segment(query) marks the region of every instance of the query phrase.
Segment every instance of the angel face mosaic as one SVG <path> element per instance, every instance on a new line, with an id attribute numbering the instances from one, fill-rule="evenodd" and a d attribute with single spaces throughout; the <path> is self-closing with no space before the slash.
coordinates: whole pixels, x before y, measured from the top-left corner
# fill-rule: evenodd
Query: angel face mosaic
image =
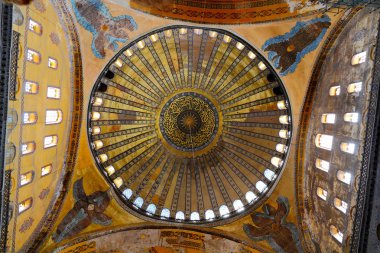
<path id="1" fill-rule="evenodd" d="M 126 209 L 144 218 L 158 219 L 163 222 L 186 223 L 213 226 L 231 221 L 255 208 L 275 185 L 286 162 L 292 129 L 290 107 L 284 86 L 265 58 L 246 42 L 237 36 L 224 30 L 203 27 L 171 26 L 154 31 L 139 38 L 125 47 L 112 59 L 94 85 L 89 106 L 88 132 L 91 149 L 99 169 L 117 193 Z"/>

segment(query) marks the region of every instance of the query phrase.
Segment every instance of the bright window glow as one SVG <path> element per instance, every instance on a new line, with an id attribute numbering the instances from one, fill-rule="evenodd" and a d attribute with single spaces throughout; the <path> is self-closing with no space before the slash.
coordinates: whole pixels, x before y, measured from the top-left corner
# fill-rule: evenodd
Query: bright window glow
<path id="1" fill-rule="evenodd" d="M 315 164 L 315 166 L 319 169 L 324 170 L 322 171 L 328 172 L 330 167 L 330 163 L 327 161 L 317 158 Z"/>
<path id="2" fill-rule="evenodd" d="M 221 205 L 219 209 L 220 216 L 228 216 L 230 212 L 227 206 L 225 205 Z"/>
<path id="3" fill-rule="evenodd" d="M 217 37 L 218 33 L 214 31 L 209 31 L 209 35 L 212 39 L 213 38 Z"/>
<path id="4" fill-rule="evenodd" d="M 180 28 L 179 30 L 179 34 L 183 35 L 187 33 L 187 29 L 185 28 Z"/>
<path id="5" fill-rule="evenodd" d="M 142 40 L 137 43 L 137 47 L 140 49 L 143 49 L 145 46 L 145 42 Z"/>
<path id="6" fill-rule="evenodd" d="M 99 112 L 92 112 L 91 115 L 92 115 L 91 118 L 92 120 L 96 120 L 100 119 L 101 116 Z"/>
<path id="7" fill-rule="evenodd" d="M 279 118 L 279 122 L 282 124 L 289 124 L 290 118 L 289 120 L 289 116 L 285 115 L 281 115 Z"/>
<path id="8" fill-rule="evenodd" d="M 141 208 L 144 202 L 144 201 L 141 197 L 137 197 L 134 202 L 134 205 L 140 208 Z"/>
<path id="9" fill-rule="evenodd" d="M 262 181 L 258 181 L 255 186 L 256 186 L 257 190 L 261 192 L 263 192 L 267 189 L 267 185 L 263 182 Z"/>
<path id="10" fill-rule="evenodd" d="M 96 150 L 97 150 L 103 147 L 103 142 L 101 140 L 97 140 L 93 142 L 93 145 Z"/>
<path id="11" fill-rule="evenodd" d="M 47 165 L 41 168 L 41 176 L 45 176 L 51 173 L 52 169 L 52 165 L 50 164 L 48 165 Z"/>
<path id="12" fill-rule="evenodd" d="M 26 93 L 33 94 L 37 94 L 38 92 L 38 84 L 34 82 L 26 81 L 24 86 L 24 90 Z"/>
<path id="13" fill-rule="evenodd" d="M 290 132 L 287 130 L 283 129 L 279 131 L 279 136 L 284 139 L 288 139 L 290 135 Z"/>
<path id="14" fill-rule="evenodd" d="M 215 215 L 213 210 L 207 210 L 205 213 L 205 219 L 210 220 L 215 218 Z"/>
<path id="15" fill-rule="evenodd" d="M 241 43 L 239 42 L 237 42 L 236 47 L 237 49 L 242 50 L 243 50 L 245 46 Z"/>
<path id="16" fill-rule="evenodd" d="M 35 143 L 33 142 L 29 142 L 27 143 L 23 143 L 21 146 L 21 153 L 24 155 L 29 154 L 34 152 L 35 148 Z"/>
<path id="17" fill-rule="evenodd" d="M 327 198 L 327 194 L 328 195 L 327 191 L 319 187 L 317 187 L 317 193 L 318 197 L 319 197 L 324 200 L 328 199 Z"/>
<path id="18" fill-rule="evenodd" d="M 32 202 L 32 198 L 29 198 L 25 200 L 20 203 L 19 202 L 18 211 L 19 214 L 29 209 L 30 208 L 31 208 L 33 200 Z"/>
<path id="19" fill-rule="evenodd" d="M 108 158 L 107 154 L 102 154 L 98 156 L 100 157 L 99 158 L 100 162 L 104 163 L 105 162 L 109 159 Z"/>
<path id="20" fill-rule="evenodd" d="M 285 101 L 283 99 L 282 101 L 278 101 L 277 104 L 278 109 L 282 110 L 287 109 L 287 106 Z"/>
<path id="21" fill-rule="evenodd" d="M 31 172 L 28 172 L 24 174 L 20 175 L 20 185 L 23 186 L 28 184 L 32 182 L 33 178 L 33 172 L 29 171 Z"/>
<path id="22" fill-rule="evenodd" d="M 40 63 L 41 59 L 41 58 L 40 54 L 36 51 L 29 49 L 27 51 L 27 61 L 32 62 L 37 64 Z"/>
<path id="23" fill-rule="evenodd" d="M 156 42 L 158 39 L 158 35 L 156 34 L 152 34 L 154 35 L 150 35 L 149 37 L 152 42 Z"/>
<path id="24" fill-rule="evenodd" d="M 37 113 L 33 112 L 25 112 L 23 115 L 23 123 L 26 124 L 31 124 L 36 123 L 37 119 Z"/>
<path id="25" fill-rule="evenodd" d="M 45 123 L 48 124 L 57 124 L 61 122 L 62 120 L 62 111 L 60 110 L 47 110 L 46 112 Z"/>
<path id="26" fill-rule="evenodd" d="M 123 191 L 123 194 L 125 198 L 130 199 L 130 197 L 131 197 L 133 193 L 131 189 L 127 188 L 127 189 Z"/>
<path id="27" fill-rule="evenodd" d="M 266 69 L 267 68 L 265 64 L 263 62 L 259 62 L 258 66 L 261 71 L 262 69 L 262 71 Z"/>
<path id="28" fill-rule="evenodd" d="M 342 171 L 343 170 L 338 170 L 337 175 L 338 180 L 344 183 L 349 184 L 350 184 L 351 180 L 351 173 Z"/>
<path id="29" fill-rule="evenodd" d="M 347 203 L 338 198 L 335 198 L 334 201 L 334 206 L 339 210 L 344 213 L 348 212 L 347 211 L 348 206 Z"/>
<path id="30" fill-rule="evenodd" d="M 282 165 L 283 161 L 279 158 L 277 157 L 272 157 L 271 160 L 272 165 L 273 165 L 278 168 Z"/>
<path id="31" fill-rule="evenodd" d="M 322 123 L 329 124 L 334 124 L 336 119 L 336 115 L 333 113 L 325 113 L 327 114 L 322 114 L 321 121 Z"/>
<path id="32" fill-rule="evenodd" d="M 344 116 L 344 121 L 353 123 L 357 123 L 359 120 L 359 114 L 357 113 L 345 113 Z"/>
<path id="33" fill-rule="evenodd" d="M 276 178 L 276 174 L 271 170 L 267 169 L 264 171 L 264 176 L 269 180 L 271 181 L 275 179 Z"/>
<path id="34" fill-rule="evenodd" d="M 125 54 L 129 57 L 131 57 L 133 55 L 133 51 L 131 49 L 127 49 L 125 52 Z"/>
<path id="35" fill-rule="evenodd" d="M 162 209 L 161 213 L 161 217 L 168 218 L 170 217 L 170 210 L 166 208 Z"/>
<path id="36" fill-rule="evenodd" d="M 333 139 L 334 137 L 330 135 L 321 134 L 317 134 L 316 138 L 315 139 L 315 145 L 319 148 L 325 149 L 326 150 L 330 150 L 332 149 Z"/>
<path id="37" fill-rule="evenodd" d="M 42 26 L 38 23 L 35 21 L 31 19 L 29 19 L 29 27 L 28 25 L 29 30 L 30 30 L 39 35 L 43 34 L 42 33 Z"/>
<path id="38" fill-rule="evenodd" d="M 115 174 L 115 169 L 111 164 L 109 167 L 108 165 L 105 169 L 107 173 L 109 176 L 113 174 L 114 172 Z"/>
<path id="39" fill-rule="evenodd" d="M 330 228 L 330 234 L 337 240 L 341 243 L 343 242 L 343 233 L 337 229 L 334 225 L 331 225 Z"/>
<path id="40" fill-rule="evenodd" d="M 190 220 L 195 221 L 199 221 L 200 220 L 200 216 L 198 212 L 192 212 L 190 216 Z"/>
<path id="41" fill-rule="evenodd" d="M 175 219 L 178 220 L 184 220 L 185 218 L 185 216 L 183 212 L 182 211 L 178 211 L 176 214 Z"/>
<path id="42" fill-rule="evenodd" d="M 329 91 L 329 95 L 332 96 L 339 96 L 341 92 L 341 90 L 340 86 L 334 86 L 330 88 Z"/>
<path id="43" fill-rule="evenodd" d="M 166 37 L 171 37 L 172 35 L 172 30 L 165 30 L 164 33 Z"/>
<path id="44" fill-rule="evenodd" d="M 113 182 L 117 188 L 120 188 L 123 184 L 124 183 L 122 178 L 120 177 L 118 177 L 114 179 Z"/>
<path id="45" fill-rule="evenodd" d="M 355 151 L 355 145 L 354 143 L 350 143 L 342 142 L 340 145 L 340 147 L 341 151 L 351 154 L 353 154 Z"/>
<path id="46" fill-rule="evenodd" d="M 118 67 L 120 68 L 124 65 L 123 64 L 122 60 L 118 59 L 113 63 Z"/>
<path id="47" fill-rule="evenodd" d="M 92 133 L 95 134 L 99 134 L 101 132 L 101 128 L 97 126 L 95 128 L 94 126 L 91 130 Z"/>
<path id="48" fill-rule="evenodd" d="M 225 43 L 229 43 L 232 39 L 230 36 L 226 35 L 224 35 L 223 40 Z"/>
<path id="49" fill-rule="evenodd" d="M 101 106 L 103 103 L 103 99 L 101 98 L 96 97 L 94 100 L 93 105 L 96 106 Z"/>
<path id="50" fill-rule="evenodd" d="M 156 205 L 154 204 L 149 204 L 146 210 L 148 213 L 155 214 L 156 210 Z"/>
<path id="51" fill-rule="evenodd" d="M 348 89 L 347 87 L 347 92 L 350 93 L 359 93 L 362 89 L 362 82 L 355 82 L 357 83 L 353 83 L 349 84 Z"/>
<path id="52" fill-rule="evenodd" d="M 58 65 L 58 61 L 50 57 L 48 59 L 48 67 L 53 69 L 57 69 Z"/>
<path id="53" fill-rule="evenodd" d="M 353 56 L 351 62 L 351 63 L 353 66 L 356 65 L 363 63 L 366 61 L 366 57 L 367 55 L 366 51 L 359 53 Z"/>
<path id="54" fill-rule="evenodd" d="M 257 197 L 252 191 L 248 191 L 245 196 L 248 203 L 250 203 L 256 199 Z"/>
<path id="55" fill-rule="evenodd" d="M 248 57 L 252 60 L 256 58 L 256 55 L 251 51 L 248 52 Z"/>
<path id="56" fill-rule="evenodd" d="M 53 136 L 48 136 L 44 137 L 44 148 L 47 148 L 56 146 L 58 141 L 58 137 L 55 135 L 51 135 Z"/>
<path id="57" fill-rule="evenodd" d="M 239 200 L 235 200 L 233 203 L 234 209 L 239 212 L 244 210 L 244 206 L 241 200 L 237 199 Z"/>
<path id="58" fill-rule="evenodd" d="M 50 98 L 59 99 L 61 96 L 60 92 L 60 88 L 54 87 L 48 87 L 47 90 L 47 97 Z"/>
<path id="59" fill-rule="evenodd" d="M 199 35 L 201 35 L 203 32 L 203 30 L 201 29 L 194 29 L 194 34 Z"/>
<path id="60" fill-rule="evenodd" d="M 283 144 L 277 144 L 276 147 L 276 151 L 281 152 L 279 153 L 283 153 L 286 152 L 287 148 L 287 146 Z"/>

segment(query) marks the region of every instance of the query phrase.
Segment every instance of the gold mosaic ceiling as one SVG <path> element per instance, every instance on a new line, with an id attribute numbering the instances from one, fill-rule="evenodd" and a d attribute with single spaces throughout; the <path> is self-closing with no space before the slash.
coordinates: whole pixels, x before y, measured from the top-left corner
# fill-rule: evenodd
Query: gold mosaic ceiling
<path id="1" fill-rule="evenodd" d="M 249 210 L 256 207 L 275 184 L 286 160 L 291 134 L 291 115 L 287 96 L 282 83 L 268 63 L 253 47 L 235 35 L 223 30 L 195 27 L 173 26 L 154 31 L 132 42 L 112 59 L 94 86 L 89 107 L 88 133 L 92 151 L 99 169 L 113 187 L 128 210 L 142 217 L 180 223 L 185 222 L 212 226 L 230 221 Z"/>

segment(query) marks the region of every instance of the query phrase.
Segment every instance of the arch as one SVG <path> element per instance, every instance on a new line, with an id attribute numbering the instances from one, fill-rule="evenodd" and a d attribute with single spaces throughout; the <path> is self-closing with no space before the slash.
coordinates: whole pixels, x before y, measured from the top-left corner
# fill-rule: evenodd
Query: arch
<path id="1" fill-rule="evenodd" d="M 317 187 L 317 196 L 321 198 L 321 199 L 326 201 L 327 200 L 328 192 L 324 189 L 320 187 Z"/>

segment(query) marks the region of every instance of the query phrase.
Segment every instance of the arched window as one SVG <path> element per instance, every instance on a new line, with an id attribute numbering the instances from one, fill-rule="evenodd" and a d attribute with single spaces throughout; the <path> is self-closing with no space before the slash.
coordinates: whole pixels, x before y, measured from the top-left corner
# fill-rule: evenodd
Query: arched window
<path id="1" fill-rule="evenodd" d="M 275 179 L 276 178 L 276 174 L 271 170 L 267 169 L 264 171 L 264 176 L 269 180 L 271 181 Z"/>
<path id="2" fill-rule="evenodd" d="M 258 66 L 260 70 L 264 71 L 267 67 L 266 66 L 263 62 L 259 62 Z"/>
<path id="3" fill-rule="evenodd" d="M 326 200 L 328 195 L 327 191 L 319 187 L 317 187 L 317 193 L 318 197 L 319 197 L 324 200 Z"/>
<path id="4" fill-rule="evenodd" d="M 289 124 L 290 119 L 288 115 L 281 115 L 279 118 L 279 122 L 282 124 Z"/>
<path id="5" fill-rule="evenodd" d="M 333 225 L 331 225 L 330 228 L 330 233 L 338 242 L 342 243 L 343 241 L 343 233 L 337 229 L 338 228 Z"/>
<path id="6" fill-rule="evenodd" d="M 192 212 L 190 216 L 190 220 L 195 221 L 199 221 L 200 220 L 200 216 L 198 212 Z"/>
<path id="7" fill-rule="evenodd" d="M 321 134 L 317 134 L 316 138 L 315 139 L 315 145 L 319 148 L 321 148 L 327 150 L 331 150 L 332 148 L 333 140 L 333 136 L 329 135 Z"/>
<path id="8" fill-rule="evenodd" d="M 21 154 L 24 155 L 30 154 L 34 152 L 36 146 L 34 142 L 26 142 L 28 143 L 23 143 L 21 146 Z"/>
<path id="9" fill-rule="evenodd" d="M 287 146 L 283 144 L 277 144 L 276 147 L 276 151 L 280 152 L 281 153 L 285 153 L 287 150 Z"/>
<path id="10" fill-rule="evenodd" d="M 347 211 L 348 206 L 347 203 L 338 198 L 334 198 L 334 206 L 339 210 L 345 214 Z"/>
<path id="11" fill-rule="evenodd" d="M 120 68 L 123 66 L 123 61 L 119 59 L 117 59 L 114 63 L 114 65 Z"/>
<path id="12" fill-rule="evenodd" d="M 49 86 L 47 89 L 47 98 L 59 99 L 61 96 L 60 92 L 60 88 L 54 87 Z"/>
<path id="13" fill-rule="evenodd" d="M 107 154 L 101 154 L 97 157 L 99 157 L 100 162 L 104 163 L 105 162 L 109 159 L 108 158 Z"/>
<path id="14" fill-rule="evenodd" d="M 53 69 L 57 69 L 58 65 L 58 61 L 56 59 L 49 57 L 48 60 L 48 67 Z"/>
<path id="15" fill-rule="evenodd" d="M 227 43 L 228 43 L 232 40 L 230 36 L 226 35 L 223 36 L 223 41 Z"/>
<path id="16" fill-rule="evenodd" d="M 256 55 L 251 51 L 248 52 L 248 57 L 252 60 L 256 58 Z"/>
<path id="17" fill-rule="evenodd" d="M 127 188 L 127 189 L 123 191 L 123 196 L 124 194 L 125 198 L 130 199 L 131 195 L 132 197 L 133 191 L 131 189 Z"/>
<path id="18" fill-rule="evenodd" d="M 156 210 L 156 205 L 154 204 L 149 204 L 146 210 L 147 212 L 151 214 L 155 214 Z"/>
<path id="19" fill-rule="evenodd" d="M 228 216 L 230 212 L 227 206 L 225 205 L 221 205 L 219 209 L 220 216 Z"/>
<path id="20" fill-rule="evenodd" d="M 330 167 L 330 163 L 327 161 L 317 158 L 315 164 L 315 165 L 317 168 L 326 172 L 328 172 Z"/>
<path id="21" fill-rule="evenodd" d="M 210 220 L 211 220 L 215 218 L 215 214 L 214 211 L 209 209 L 210 210 L 206 210 L 205 215 L 205 219 Z"/>
<path id="22" fill-rule="evenodd" d="M 327 114 L 322 114 L 321 121 L 322 123 L 327 124 L 334 124 L 336 119 L 336 115 L 333 113 L 325 113 Z"/>
<path id="23" fill-rule="evenodd" d="M 115 169 L 111 164 L 109 167 L 108 165 L 105 169 L 107 173 L 109 176 L 115 173 Z"/>
<path id="24" fill-rule="evenodd" d="M 120 188 L 123 184 L 124 183 L 122 178 L 120 177 L 118 177 L 114 179 L 113 182 L 117 188 Z"/>
<path id="25" fill-rule="evenodd" d="M 184 220 L 185 218 L 185 216 L 183 212 L 182 211 L 178 211 L 175 216 L 175 219 L 178 220 Z"/>
<path id="26" fill-rule="evenodd" d="M 267 185 L 262 181 L 258 181 L 255 186 L 256 186 L 256 187 L 259 192 L 263 192 L 267 189 Z"/>
<path id="27" fill-rule="evenodd" d="M 43 34 L 42 33 L 42 26 L 37 22 L 31 19 L 29 19 L 29 27 L 28 25 L 29 30 L 30 30 L 39 35 Z"/>
<path id="28" fill-rule="evenodd" d="M 98 97 L 96 97 L 95 99 L 94 97 L 93 105 L 96 106 L 101 106 L 103 103 L 103 99 Z"/>
<path id="29" fill-rule="evenodd" d="M 18 208 L 18 213 L 20 214 L 24 212 L 30 208 L 31 208 L 33 201 L 33 200 L 31 197 L 19 203 Z"/>
<path id="30" fill-rule="evenodd" d="M 362 89 L 362 82 L 355 82 L 357 83 L 352 83 L 348 85 L 347 92 L 350 93 L 359 93 Z"/>
<path id="31" fill-rule="evenodd" d="M 355 151 L 355 144 L 353 143 L 342 142 L 340 145 L 340 148 L 342 152 L 347 152 L 345 153 L 353 154 Z"/>
<path id="32" fill-rule="evenodd" d="M 241 43 L 239 42 L 236 43 L 236 48 L 239 50 L 243 50 L 245 46 Z"/>
<path id="33" fill-rule="evenodd" d="M 141 197 L 137 197 L 134 202 L 134 205 L 140 208 L 141 208 L 144 202 L 144 201 Z"/>
<path id="34" fill-rule="evenodd" d="M 339 96 L 341 92 L 341 87 L 339 86 L 332 86 L 329 90 L 329 95 L 332 96 Z"/>
<path id="35" fill-rule="evenodd" d="M 342 171 L 343 170 L 338 170 L 337 175 L 337 179 L 342 182 L 346 184 L 350 184 L 351 180 L 351 173 Z"/>
<path id="36" fill-rule="evenodd" d="M 359 53 L 353 56 L 351 60 L 351 64 L 354 66 L 365 62 L 366 61 L 366 57 L 367 55 L 366 51 Z"/>
<path id="37" fill-rule="evenodd" d="M 278 168 L 283 164 L 282 158 L 281 160 L 279 157 L 272 157 L 271 160 L 272 165 L 273 165 Z"/>
<path id="38" fill-rule="evenodd" d="M 165 208 L 163 209 L 162 209 L 161 213 L 161 217 L 165 218 L 169 218 L 170 216 L 170 210 L 166 208 Z"/>
<path id="39" fill-rule="evenodd" d="M 279 101 L 278 100 L 277 105 L 278 109 L 282 110 L 287 109 L 287 106 L 285 101 L 283 100 Z"/>
<path id="40" fill-rule="evenodd" d="M 103 142 L 101 140 L 97 140 L 93 142 L 93 148 L 97 150 L 103 147 Z"/>
<path id="41" fill-rule="evenodd" d="M 137 42 L 137 46 L 139 49 L 143 49 L 145 47 L 145 43 L 142 39 L 141 41 Z"/>
<path id="42" fill-rule="evenodd" d="M 27 51 L 27 61 L 37 64 L 39 64 L 41 60 L 41 54 L 36 51 L 29 49 Z"/>
<path id="43" fill-rule="evenodd" d="M 99 112 L 92 112 L 91 114 L 91 118 L 92 120 L 96 120 L 100 119 L 101 116 Z"/>
<path id="44" fill-rule="evenodd" d="M 279 131 L 279 136 L 284 139 L 288 139 L 290 135 L 290 132 L 287 130 L 283 129 Z"/>
<path id="45" fill-rule="evenodd" d="M 56 135 L 50 135 L 52 136 L 48 136 L 44 137 L 44 148 L 48 148 L 56 146 L 58 142 L 58 136 Z"/>
<path id="46" fill-rule="evenodd" d="M 32 94 L 37 94 L 39 89 L 38 83 L 29 81 L 26 81 L 24 85 L 24 89 L 25 93 Z"/>
<path id="47" fill-rule="evenodd" d="M 248 191 L 245 196 L 248 203 L 250 203 L 256 199 L 257 197 L 252 191 Z"/>
<path id="48" fill-rule="evenodd" d="M 52 169 L 52 165 L 50 164 L 48 165 L 47 165 L 41 168 L 41 177 L 45 176 L 51 173 Z"/>
<path id="49" fill-rule="evenodd" d="M 233 204 L 235 211 L 238 211 L 239 212 L 244 210 L 244 206 L 241 200 L 239 198 L 237 201 L 236 199 L 233 203 Z"/>
<path id="50" fill-rule="evenodd" d="M 97 126 L 95 128 L 94 126 L 91 130 L 92 133 L 95 134 L 99 134 L 101 132 L 101 128 Z"/>
<path id="51" fill-rule="evenodd" d="M 37 113 L 35 112 L 24 112 L 23 115 L 23 124 L 33 124 L 37 122 Z"/>
<path id="52" fill-rule="evenodd" d="M 61 110 L 47 110 L 46 113 L 45 123 L 48 124 L 57 124 L 61 122 L 62 121 L 62 117 L 63 115 Z"/>
<path id="53" fill-rule="evenodd" d="M 16 153 L 16 148 L 14 144 L 12 143 L 6 143 L 5 150 L 5 163 L 8 164 L 12 163 L 15 157 Z"/>
<path id="54" fill-rule="evenodd" d="M 359 114 L 357 113 L 345 113 L 344 116 L 344 121 L 353 123 L 357 123 L 359 120 Z"/>
<path id="55" fill-rule="evenodd" d="M 34 177 L 34 175 L 33 171 L 30 171 L 26 173 L 20 175 L 20 186 L 23 186 L 28 184 L 32 182 Z"/>

